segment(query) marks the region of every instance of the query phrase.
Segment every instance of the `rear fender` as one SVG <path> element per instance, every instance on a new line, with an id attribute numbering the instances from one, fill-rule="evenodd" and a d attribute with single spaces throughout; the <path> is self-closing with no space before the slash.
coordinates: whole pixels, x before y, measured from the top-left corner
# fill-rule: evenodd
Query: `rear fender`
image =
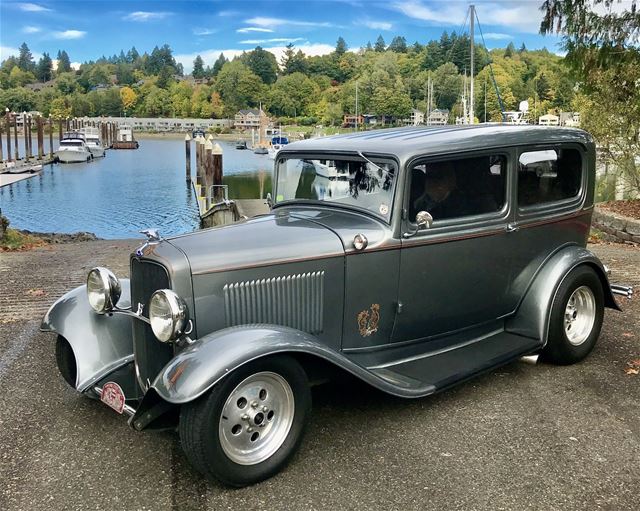
<path id="1" fill-rule="evenodd" d="M 600 260 L 591 252 L 584 248 L 576 246 L 569 246 L 560 250 L 547 260 L 535 276 L 517 310 L 516 314 L 506 322 L 506 331 L 532 338 L 537 338 L 541 340 L 542 346 L 546 345 L 552 304 L 558 289 L 570 271 L 580 265 L 587 265 L 591 267 L 601 280 L 603 290 L 605 307 L 620 310 L 613 296 L 605 269 Z"/>
<path id="2" fill-rule="evenodd" d="M 77 366 L 76 389 L 83 393 L 94 383 L 108 374 L 133 360 L 133 350 L 131 317 L 121 314 L 106 315 L 97 314 L 91 307 L 86 296 L 86 286 L 83 285 L 69 292 L 55 302 L 46 313 L 41 324 L 40 330 L 59 334 L 67 340 L 73 350 Z M 120 279 L 122 291 L 118 306 L 124 308 L 130 306 L 130 287 L 128 279 Z"/>
<path id="3" fill-rule="evenodd" d="M 311 335 L 291 328 L 274 325 L 247 325 L 228 328 L 212 333 L 196 341 L 193 345 L 181 352 L 162 370 L 151 386 L 162 400 L 175 404 L 182 404 L 196 399 L 237 368 L 253 360 L 270 355 L 285 353 L 312 355 L 329 362 L 385 392 L 402 397 L 415 397 L 428 394 L 430 389 L 406 389 L 393 385 L 348 359 L 338 352 L 330 348 Z"/>

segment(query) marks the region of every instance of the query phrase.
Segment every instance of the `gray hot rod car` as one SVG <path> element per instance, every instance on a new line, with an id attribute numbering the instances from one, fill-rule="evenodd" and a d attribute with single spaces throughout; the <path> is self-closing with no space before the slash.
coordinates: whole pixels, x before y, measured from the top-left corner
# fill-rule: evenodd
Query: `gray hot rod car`
<path id="1" fill-rule="evenodd" d="M 128 415 L 134 429 L 177 427 L 186 456 L 200 472 L 239 487 L 261 480 L 279 471 L 299 445 L 311 405 L 309 385 L 342 370 L 383 391 L 406 399 L 426 396 L 526 355 L 539 353 L 546 361 L 564 365 L 582 360 L 593 349 L 602 325 L 604 307 L 619 309 L 612 293 L 631 294 L 631 288 L 610 285 L 603 263 L 585 248 L 594 204 L 595 146 L 588 133 L 574 129 L 506 126 L 501 125 L 381 130 L 291 143 L 277 154 L 270 213 L 231 225 L 164 239 L 154 231 L 147 231 L 147 241 L 130 256 L 130 279 L 118 279 L 107 268 L 92 268 L 85 284 L 60 298 L 45 315 L 41 329 L 57 333 L 56 356 L 61 375 L 74 388 Z"/>

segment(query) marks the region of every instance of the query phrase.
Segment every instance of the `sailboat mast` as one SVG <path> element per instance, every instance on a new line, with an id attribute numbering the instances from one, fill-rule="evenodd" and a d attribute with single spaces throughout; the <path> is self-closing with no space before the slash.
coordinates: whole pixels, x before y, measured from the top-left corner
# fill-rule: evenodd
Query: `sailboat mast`
<path id="1" fill-rule="evenodd" d="M 358 129 L 358 119 L 359 121 L 358 114 L 358 82 L 356 79 L 355 98 L 355 130 L 357 133 Z"/>
<path id="2" fill-rule="evenodd" d="M 469 115 L 469 124 L 473 124 L 475 119 L 474 110 L 474 33 L 475 11 L 475 7 L 473 4 L 469 6 L 470 12 L 470 55 L 471 63 L 470 82 Z"/>

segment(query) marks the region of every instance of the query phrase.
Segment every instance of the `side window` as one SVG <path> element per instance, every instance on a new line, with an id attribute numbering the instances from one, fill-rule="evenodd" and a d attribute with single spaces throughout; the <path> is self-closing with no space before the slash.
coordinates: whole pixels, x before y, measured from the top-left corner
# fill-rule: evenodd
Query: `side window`
<path id="1" fill-rule="evenodd" d="M 582 162 L 581 153 L 575 149 L 551 149 L 521 153 L 519 160 L 518 183 L 518 205 L 522 207 L 559 201 L 576 197 L 580 190 L 582 171 Z"/>
<path id="2" fill-rule="evenodd" d="M 501 210 L 505 202 L 506 164 L 506 157 L 502 155 L 494 155 L 433 162 L 418 162 L 411 169 L 411 181 L 409 203 L 409 219 L 414 223 L 417 212 L 428 211 L 435 221 L 497 212 Z"/>

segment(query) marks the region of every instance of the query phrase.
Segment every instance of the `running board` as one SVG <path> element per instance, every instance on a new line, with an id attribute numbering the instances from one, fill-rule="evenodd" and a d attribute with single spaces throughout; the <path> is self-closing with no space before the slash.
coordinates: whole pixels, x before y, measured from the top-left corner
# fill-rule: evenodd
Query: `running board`
<path id="1" fill-rule="evenodd" d="M 367 368 L 371 372 L 391 384 L 406 389 L 433 387 L 435 392 L 468 379 L 476 375 L 511 362 L 524 355 L 528 355 L 541 348 L 540 340 L 525 337 L 501 331 L 489 337 L 449 348 Z"/>

